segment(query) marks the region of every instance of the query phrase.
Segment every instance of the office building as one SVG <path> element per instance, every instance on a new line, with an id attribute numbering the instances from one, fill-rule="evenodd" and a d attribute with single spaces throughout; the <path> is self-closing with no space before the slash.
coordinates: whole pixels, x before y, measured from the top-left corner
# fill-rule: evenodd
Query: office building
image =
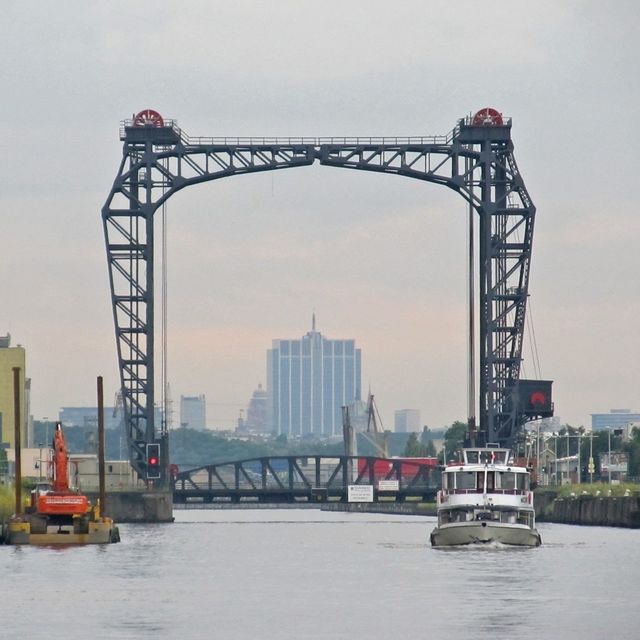
<path id="1" fill-rule="evenodd" d="M 607 413 L 595 413 L 591 414 L 592 430 L 595 431 L 606 429 L 623 429 L 628 423 L 640 421 L 640 413 L 633 412 L 629 409 L 612 409 Z"/>
<path id="2" fill-rule="evenodd" d="M 308 436 L 328 437 L 342 434 L 342 406 L 351 405 L 361 397 L 361 350 L 355 347 L 355 339 L 333 340 L 326 338 L 316 330 L 314 314 L 311 331 L 300 339 L 274 340 L 271 348 L 267 353 L 267 384 L 270 431 L 289 436 Z"/>
<path id="3" fill-rule="evenodd" d="M 0 446 L 15 448 L 15 413 L 14 376 L 13 368 L 19 368 L 19 379 L 18 383 L 20 396 L 19 404 L 20 422 L 21 446 L 25 447 L 30 446 L 31 442 L 29 424 L 29 402 L 30 380 L 25 376 L 26 364 L 26 353 L 24 347 L 19 345 L 15 347 L 10 346 L 11 336 L 9 334 L 0 337 Z"/>
<path id="4" fill-rule="evenodd" d="M 416 409 L 404 409 L 400 410 L 396 410 L 394 414 L 394 432 L 418 432 L 422 430 L 420 416 L 420 411 Z"/>
<path id="5" fill-rule="evenodd" d="M 205 395 L 191 396 L 185 396 L 181 395 L 180 402 L 180 426 L 195 429 L 202 430 L 206 428 L 206 406 Z"/>

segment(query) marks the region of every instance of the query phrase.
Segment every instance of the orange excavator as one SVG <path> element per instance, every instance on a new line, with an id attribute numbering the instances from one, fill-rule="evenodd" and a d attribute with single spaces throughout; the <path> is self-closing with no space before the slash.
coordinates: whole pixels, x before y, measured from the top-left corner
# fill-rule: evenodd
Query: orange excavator
<path id="1" fill-rule="evenodd" d="M 68 476 L 68 451 L 60 422 L 56 424 L 52 446 L 53 451 L 52 472 L 52 486 L 50 490 L 39 489 L 31 493 L 31 508 L 38 514 L 46 516 L 83 516 L 88 513 L 90 507 L 87 497 L 70 490 Z"/>
<path id="2" fill-rule="evenodd" d="M 52 459 L 50 463 L 50 483 L 39 483 L 31 493 L 31 504 L 26 509 L 24 514 L 17 512 L 0 530 L 0 541 L 9 544 L 53 545 L 58 544 L 102 544 L 120 541 L 119 530 L 110 517 L 100 515 L 100 500 L 92 507 L 86 496 L 70 489 L 68 476 L 69 464 L 68 452 L 61 424 L 57 422 L 52 445 Z"/>

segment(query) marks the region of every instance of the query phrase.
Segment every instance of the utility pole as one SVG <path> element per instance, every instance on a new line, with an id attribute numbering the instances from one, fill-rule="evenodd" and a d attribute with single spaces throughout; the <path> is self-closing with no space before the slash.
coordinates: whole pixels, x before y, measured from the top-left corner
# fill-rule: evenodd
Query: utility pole
<path id="1" fill-rule="evenodd" d="M 608 484 L 611 485 L 611 429 L 612 428 L 608 427 L 608 462 L 607 466 L 608 478 Z"/>
<path id="2" fill-rule="evenodd" d="M 594 465 L 593 454 L 593 427 L 590 433 L 590 453 L 588 469 L 590 477 L 590 484 L 594 483 L 593 482 Z"/>
<path id="3" fill-rule="evenodd" d="M 21 398 L 20 391 L 20 367 L 13 367 L 14 412 L 14 440 L 15 462 L 15 497 L 16 503 L 15 512 L 17 516 L 21 515 L 23 511 L 21 487 L 22 476 L 21 465 L 21 410 L 20 402 Z"/>

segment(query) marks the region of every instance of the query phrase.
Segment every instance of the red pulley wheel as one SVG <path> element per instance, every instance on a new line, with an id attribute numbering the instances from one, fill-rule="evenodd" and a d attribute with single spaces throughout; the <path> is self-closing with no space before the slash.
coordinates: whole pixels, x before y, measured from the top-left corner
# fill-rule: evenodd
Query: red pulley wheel
<path id="1" fill-rule="evenodd" d="M 502 114 L 492 108 L 483 108 L 476 113 L 473 117 L 472 122 L 473 126 L 499 126 L 503 124 Z"/>
<path id="2" fill-rule="evenodd" d="M 151 109 L 146 109 L 135 115 L 133 123 L 134 126 L 139 126 L 164 127 L 164 122 L 162 116 L 156 111 Z"/>

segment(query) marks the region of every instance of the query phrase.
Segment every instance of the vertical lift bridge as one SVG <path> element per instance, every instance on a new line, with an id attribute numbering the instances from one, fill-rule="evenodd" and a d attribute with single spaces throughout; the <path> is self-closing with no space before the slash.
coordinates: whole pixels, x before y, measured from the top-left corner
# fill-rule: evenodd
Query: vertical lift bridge
<path id="1" fill-rule="evenodd" d="M 552 415 L 551 382 L 519 379 L 535 215 L 536 210 L 514 159 L 510 120 L 489 107 L 458 121 L 451 132 L 442 136 L 347 138 L 192 138 L 182 131 L 174 120 L 165 120 L 158 112 L 147 108 L 122 124 L 123 155 L 111 190 L 102 211 L 125 421 L 132 465 L 143 478 L 148 472 L 147 445 L 157 441 L 157 427 L 154 423 L 154 213 L 177 191 L 196 184 L 235 175 L 305 166 L 315 164 L 399 175 L 449 187 L 463 196 L 477 216 L 478 234 L 479 401 L 477 443 L 495 442 L 510 447 L 526 420 Z"/>

